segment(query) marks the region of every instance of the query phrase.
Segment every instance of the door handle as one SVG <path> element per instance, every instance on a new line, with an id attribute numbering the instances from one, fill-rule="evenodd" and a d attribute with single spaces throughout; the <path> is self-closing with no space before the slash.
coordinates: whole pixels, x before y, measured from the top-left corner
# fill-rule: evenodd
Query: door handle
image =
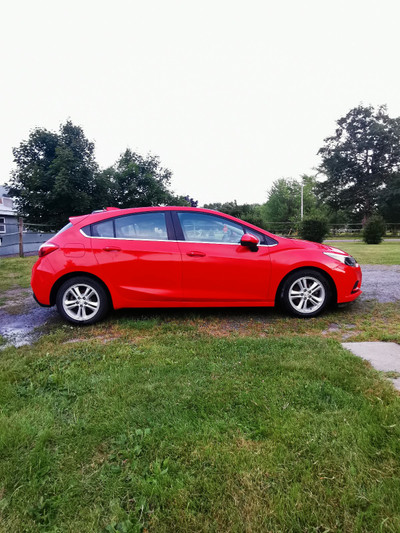
<path id="1" fill-rule="evenodd" d="M 186 255 L 190 257 L 203 257 L 207 255 L 203 252 L 199 251 L 190 251 L 189 253 L 188 251 Z"/>
<path id="2" fill-rule="evenodd" d="M 102 249 L 107 252 L 116 251 L 121 251 L 121 248 L 119 247 L 107 246 Z"/>

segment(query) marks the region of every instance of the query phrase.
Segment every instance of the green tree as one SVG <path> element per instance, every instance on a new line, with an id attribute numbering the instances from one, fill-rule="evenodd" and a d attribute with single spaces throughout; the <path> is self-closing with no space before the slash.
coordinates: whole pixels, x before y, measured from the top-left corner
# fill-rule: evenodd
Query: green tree
<path id="1" fill-rule="evenodd" d="M 396 223 L 400 223 L 400 173 L 396 173 L 391 175 L 387 181 L 387 186 L 380 190 L 378 198 L 379 211 L 387 222 Z"/>
<path id="2" fill-rule="evenodd" d="M 322 243 L 324 239 L 325 239 L 329 232 L 329 227 L 328 222 L 326 218 L 321 216 L 311 216 L 303 219 L 300 224 L 299 227 L 301 238 L 310 241 Z"/>
<path id="3" fill-rule="evenodd" d="M 320 197 L 330 206 L 333 211 L 344 210 L 350 211 L 354 217 L 360 220 L 369 216 L 377 206 L 381 188 L 390 183 L 391 176 L 399 171 L 400 165 L 400 118 L 390 118 L 384 105 L 375 110 L 372 106 L 365 107 L 361 105 L 350 110 L 348 114 L 337 121 L 337 128 L 334 135 L 325 139 L 325 144 L 318 152 L 322 159 L 319 169 L 327 178 L 319 187 Z"/>
<path id="4" fill-rule="evenodd" d="M 237 204 L 236 200 L 232 201 L 223 203 L 215 203 L 205 204 L 204 207 L 210 209 L 216 210 L 246 221 L 259 227 L 264 227 L 264 222 L 261 211 L 261 206 L 258 204 Z"/>
<path id="5" fill-rule="evenodd" d="M 365 243 L 370 244 L 378 244 L 382 242 L 384 236 L 386 231 L 386 227 L 385 222 L 381 215 L 375 213 L 369 218 L 364 227 L 363 232 L 363 239 Z"/>
<path id="6" fill-rule="evenodd" d="M 29 222 L 39 224 L 45 224 L 58 228 L 66 223 L 69 216 L 87 213 L 95 207 L 102 192 L 101 184 L 97 180 L 97 174 L 98 168 L 94 158 L 94 145 L 86 139 L 82 129 L 68 121 L 60 127 L 59 133 L 51 132 L 45 129 L 38 128 L 31 132 L 27 141 L 22 141 L 19 147 L 13 149 L 14 161 L 16 168 L 12 173 L 8 186 L 10 195 L 15 197 L 18 212 Z"/>
<path id="7" fill-rule="evenodd" d="M 303 175 L 300 182 L 293 179 L 286 179 L 282 178 L 275 181 L 268 193 L 268 201 L 263 205 L 264 217 L 268 222 L 280 222 L 299 221 L 301 213 L 301 188 L 303 183 L 303 194 L 304 214 L 308 216 L 322 209 L 317 207 L 317 199 L 314 193 L 316 185 L 316 177 Z"/>
<path id="8" fill-rule="evenodd" d="M 114 166 L 103 171 L 102 176 L 105 182 L 109 182 L 109 201 L 114 206 L 122 208 L 131 207 L 140 207 L 160 205 L 170 205 L 174 203 L 174 199 L 179 203 L 185 205 L 185 197 L 174 197 L 169 188 L 172 174 L 170 170 L 161 167 L 160 161 L 157 156 L 151 155 L 144 157 L 136 153 L 129 149 L 126 149 Z"/>

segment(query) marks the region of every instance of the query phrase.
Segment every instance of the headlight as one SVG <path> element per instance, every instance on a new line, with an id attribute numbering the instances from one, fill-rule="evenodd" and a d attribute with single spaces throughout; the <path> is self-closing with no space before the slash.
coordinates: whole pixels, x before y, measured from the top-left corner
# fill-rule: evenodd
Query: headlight
<path id="1" fill-rule="evenodd" d="M 340 262 L 349 266 L 355 267 L 357 266 L 357 262 L 352 256 L 340 254 L 339 253 L 327 252 L 322 252 L 326 255 L 336 260 L 340 261 Z"/>

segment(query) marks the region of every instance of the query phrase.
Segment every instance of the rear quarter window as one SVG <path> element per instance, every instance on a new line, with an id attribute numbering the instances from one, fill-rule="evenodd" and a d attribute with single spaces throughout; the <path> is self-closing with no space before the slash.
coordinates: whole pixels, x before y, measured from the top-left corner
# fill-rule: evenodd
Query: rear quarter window
<path id="1" fill-rule="evenodd" d="M 87 236 L 97 237 L 104 238 L 114 238 L 115 235 L 114 230 L 114 223 L 112 218 L 108 220 L 102 221 L 94 224 L 88 225 L 82 228 L 82 232 Z"/>

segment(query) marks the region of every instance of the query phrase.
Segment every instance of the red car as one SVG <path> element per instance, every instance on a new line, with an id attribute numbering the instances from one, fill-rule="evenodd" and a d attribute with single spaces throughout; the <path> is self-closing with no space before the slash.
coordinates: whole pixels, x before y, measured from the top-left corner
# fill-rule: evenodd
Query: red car
<path id="1" fill-rule="evenodd" d="M 70 218 L 70 223 L 40 248 L 38 260 L 33 268 L 31 285 L 37 302 L 43 306 L 57 305 L 59 313 L 67 320 L 75 324 L 91 324 L 103 318 L 109 309 L 157 307 L 204 307 L 273 306 L 280 303 L 291 313 L 300 317 L 314 317 L 330 304 L 354 301 L 361 293 L 361 270 L 355 259 L 339 249 L 316 243 L 279 237 L 236 218 L 206 209 L 178 207 L 155 207 L 124 209 L 110 208 L 87 215 Z"/>

